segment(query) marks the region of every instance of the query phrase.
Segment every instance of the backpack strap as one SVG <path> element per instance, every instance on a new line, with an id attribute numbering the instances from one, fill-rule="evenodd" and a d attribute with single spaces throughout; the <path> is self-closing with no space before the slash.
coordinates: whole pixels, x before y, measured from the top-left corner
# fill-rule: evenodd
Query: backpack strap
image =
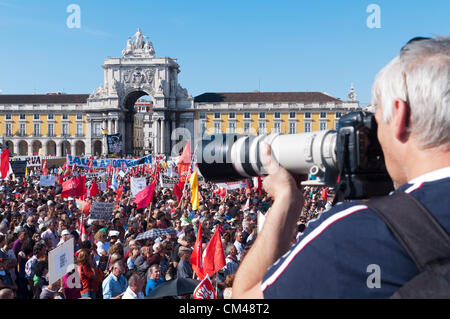
<path id="1" fill-rule="evenodd" d="M 449 235 L 421 203 L 416 198 L 409 194 L 402 192 L 398 192 L 390 196 L 385 196 L 369 200 L 366 204 L 383 220 L 395 237 L 407 252 L 421 272 L 425 269 L 426 265 L 435 261 L 450 258 L 450 239 Z"/>

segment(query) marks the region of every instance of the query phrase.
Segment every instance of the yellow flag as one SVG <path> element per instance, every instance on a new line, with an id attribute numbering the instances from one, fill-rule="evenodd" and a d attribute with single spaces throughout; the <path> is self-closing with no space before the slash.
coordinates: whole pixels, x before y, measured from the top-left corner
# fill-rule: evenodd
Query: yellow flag
<path id="1" fill-rule="evenodd" d="M 197 172 L 194 171 L 191 175 L 190 179 L 191 191 L 192 195 L 191 202 L 193 211 L 194 210 L 198 210 L 199 206 L 199 200 L 198 183 L 198 179 Z"/>

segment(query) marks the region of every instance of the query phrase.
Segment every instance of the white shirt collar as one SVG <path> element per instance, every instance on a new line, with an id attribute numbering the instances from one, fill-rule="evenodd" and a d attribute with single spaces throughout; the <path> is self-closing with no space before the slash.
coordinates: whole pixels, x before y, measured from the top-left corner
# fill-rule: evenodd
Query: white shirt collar
<path id="1" fill-rule="evenodd" d="M 415 178 L 408 182 L 408 184 L 414 184 L 418 183 L 435 181 L 441 179 L 450 177 L 450 166 L 444 168 L 442 168 L 425 174 Z"/>

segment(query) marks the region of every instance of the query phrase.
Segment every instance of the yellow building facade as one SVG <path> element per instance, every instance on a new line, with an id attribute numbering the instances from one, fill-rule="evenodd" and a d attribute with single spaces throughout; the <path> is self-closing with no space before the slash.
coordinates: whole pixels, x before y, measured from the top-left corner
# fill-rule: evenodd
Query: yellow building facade
<path id="1" fill-rule="evenodd" d="M 243 92 L 241 93 L 206 93 L 195 98 L 195 119 L 199 122 L 200 130 L 209 134 L 217 133 L 262 134 L 278 133 L 289 134 L 335 129 L 341 116 L 349 112 L 360 109 L 358 101 L 344 101 L 319 92 L 279 92 L 273 93 L 267 92 Z"/>

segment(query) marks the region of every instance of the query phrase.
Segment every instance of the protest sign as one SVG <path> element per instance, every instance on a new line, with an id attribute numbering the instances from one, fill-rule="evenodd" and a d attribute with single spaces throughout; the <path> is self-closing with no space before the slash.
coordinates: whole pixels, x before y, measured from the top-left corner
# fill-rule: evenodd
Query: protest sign
<path id="1" fill-rule="evenodd" d="M 106 190 L 106 186 L 107 186 L 106 182 L 100 182 L 99 187 L 101 191 L 105 191 Z"/>
<path id="2" fill-rule="evenodd" d="M 102 220 L 107 221 L 107 222 L 111 220 L 113 216 L 113 211 L 116 204 L 115 202 L 111 203 L 105 202 L 94 202 L 91 207 L 91 211 L 89 219 L 94 220 Z"/>
<path id="3" fill-rule="evenodd" d="M 72 237 L 71 239 L 54 249 L 49 252 L 48 257 L 48 272 L 49 284 L 51 284 L 62 278 L 67 272 L 68 267 L 74 264 L 74 240 Z"/>
<path id="4" fill-rule="evenodd" d="M 245 188 L 246 186 L 246 181 L 244 180 L 240 180 L 242 181 L 233 182 L 221 183 L 217 183 L 216 185 L 221 188 L 223 188 L 227 190 L 232 190 L 241 188 Z"/>
<path id="5" fill-rule="evenodd" d="M 40 156 L 20 156 L 18 157 L 14 157 L 14 161 L 18 160 L 21 161 L 26 161 L 28 167 L 40 167 L 42 163 L 42 157 Z"/>
<path id="6" fill-rule="evenodd" d="M 130 186 L 132 197 L 132 198 L 136 197 L 134 196 L 141 191 L 147 186 L 146 179 L 145 177 L 140 178 L 136 178 L 132 177 L 130 180 Z"/>
<path id="7" fill-rule="evenodd" d="M 173 188 L 176 183 L 178 183 L 179 179 L 177 178 L 164 175 L 160 175 L 160 186 L 162 187 Z"/>
<path id="8" fill-rule="evenodd" d="M 48 186 L 53 187 L 55 186 L 55 176 L 51 175 L 47 175 L 47 176 L 42 175 L 41 177 L 40 175 L 40 186 L 45 187 L 45 186 L 48 187 Z"/>
<path id="9" fill-rule="evenodd" d="M 67 155 L 66 161 L 67 165 L 71 166 L 75 164 L 78 167 L 87 169 L 88 168 L 100 168 L 107 169 L 110 164 L 115 168 L 123 168 L 121 167 L 128 168 L 135 167 L 144 164 L 152 164 L 152 154 L 141 158 L 135 159 L 126 159 L 122 158 L 112 159 L 110 158 L 92 159 L 89 157 L 75 156 L 71 155 Z"/>

